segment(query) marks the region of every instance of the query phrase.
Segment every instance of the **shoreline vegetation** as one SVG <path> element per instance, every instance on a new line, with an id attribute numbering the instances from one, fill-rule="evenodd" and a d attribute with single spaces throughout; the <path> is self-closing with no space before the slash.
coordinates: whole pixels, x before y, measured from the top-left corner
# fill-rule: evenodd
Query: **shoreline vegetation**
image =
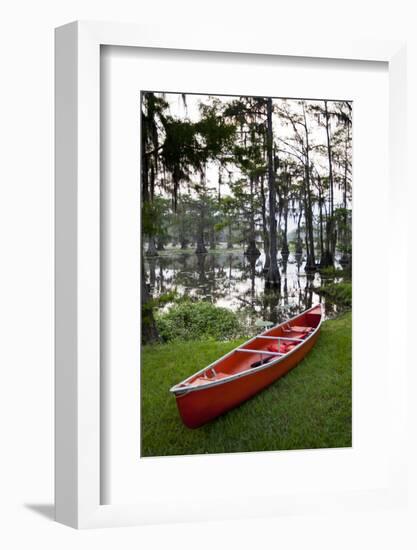
<path id="1" fill-rule="evenodd" d="M 223 341 L 213 338 L 170 341 L 162 344 L 142 346 L 141 382 L 142 396 L 142 439 L 141 456 L 187 455 L 229 452 L 269 451 L 302 449 L 351 447 L 351 312 L 346 312 L 334 319 L 324 321 L 317 344 L 305 359 L 294 369 L 267 389 L 240 406 L 199 429 L 191 430 L 183 425 L 179 416 L 174 398 L 169 396 L 169 390 L 174 384 L 205 366 L 243 342 L 245 338 Z"/>
<path id="2" fill-rule="evenodd" d="M 159 343 L 186 341 L 225 341 L 252 337 L 259 331 L 254 324 L 248 324 L 247 319 L 242 315 L 223 307 L 218 306 L 208 301 L 194 301 L 187 297 L 176 297 L 174 293 L 167 301 L 159 302 L 159 307 L 169 306 L 167 310 L 155 311 L 155 324 L 160 337 Z M 335 305 L 339 314 L 351 309 L 352 301 L 352 284 L 350 279 L 342 278 L 339 282 L 323 279 L 323 285 L 314 289 L 317 294 L 326 298 L 328 309 Z"/>

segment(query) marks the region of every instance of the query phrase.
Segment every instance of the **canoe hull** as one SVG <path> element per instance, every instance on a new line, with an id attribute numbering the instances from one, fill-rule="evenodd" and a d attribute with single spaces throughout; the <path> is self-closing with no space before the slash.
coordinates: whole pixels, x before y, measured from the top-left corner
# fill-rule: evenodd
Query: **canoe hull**
<path id="1" fill-rule="evenodd" d="M 207 387 L 198 391 L 191 391 L 175 397 L 181 418 L 185 425 L 190 428 L 197 428 L 219 416 L 249 399 L 283 376 L 297 365 L 309 352 L 315 344 L 319 335 L 319 329 L 304 344 L 278 362 L 260 370 L 249 372 L 243 376 L 231 380 L 224 383 Z"/>

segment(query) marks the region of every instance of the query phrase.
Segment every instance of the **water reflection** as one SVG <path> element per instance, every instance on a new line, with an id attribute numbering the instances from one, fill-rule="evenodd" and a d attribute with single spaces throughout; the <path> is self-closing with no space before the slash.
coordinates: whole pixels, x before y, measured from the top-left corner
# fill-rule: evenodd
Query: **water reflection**
<path id="1" fill-rule="evenodd" d="M 184 295 L 194 299 L 208 300 L 219 306 L 228 308 L 239 314 L 248 325 L 252 325 L 255 320 L 261 318 L 275 323 L 280 322 L 318 303 L 324 303 L 326 317 L 331 317 L 341 309 L 335 304 L 326 302 L 315 290 L 324 283 L 319 273 L 304 273 L 305 259 L 299 254 L 282 256 L 279 260 L 281 279 L 280 289 L 266 290 L 263 269 L 265 258 L 263 254 L 258 257 L 247 257 L 242 252 L 225 251 L 199 255 L 175 252 L 171 255 L 166 254 L 145 260 L 146 275 L 153 295 L 158 296 L 175 288 L 180 296 Z"/>

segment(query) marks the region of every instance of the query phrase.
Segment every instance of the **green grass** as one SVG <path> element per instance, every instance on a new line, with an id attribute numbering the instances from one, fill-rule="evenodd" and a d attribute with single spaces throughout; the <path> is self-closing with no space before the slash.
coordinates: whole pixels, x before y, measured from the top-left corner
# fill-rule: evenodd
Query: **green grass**
<path id="1" fill-rule="evenodd" d="M 323 323 L 321 334 L 315 347 L 298 366 L 255 397 L 203 427 L 193 430 L 186 428 L 181 422 L 174 398 L 169 392 L 170 387 L 238 345 L 241 341 L 219 342 L 178 342 L 161 345 L 143 347 L 142 355 L 142 456 L 151 456 L 258 451 L 340 447 L 351 447 L 351 313 L 347 313 L 337 319 Z"/>

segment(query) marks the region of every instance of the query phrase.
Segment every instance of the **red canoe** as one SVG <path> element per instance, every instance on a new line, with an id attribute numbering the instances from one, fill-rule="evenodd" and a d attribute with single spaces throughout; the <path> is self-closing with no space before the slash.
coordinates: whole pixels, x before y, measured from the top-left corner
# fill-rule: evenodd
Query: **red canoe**
<path id="1" fill-rule="evenodd" d="M 322 305 L 317 305 L 299 315 L 256 336 L 203 369 L 171 388 L 171 392 L 175 395 L 178 408 L 184 424 L 190 428 L 197 428 L 250 398 L 265 388 L 297 365 L 313 347 L 317 340 L 323 316 Z"/>

